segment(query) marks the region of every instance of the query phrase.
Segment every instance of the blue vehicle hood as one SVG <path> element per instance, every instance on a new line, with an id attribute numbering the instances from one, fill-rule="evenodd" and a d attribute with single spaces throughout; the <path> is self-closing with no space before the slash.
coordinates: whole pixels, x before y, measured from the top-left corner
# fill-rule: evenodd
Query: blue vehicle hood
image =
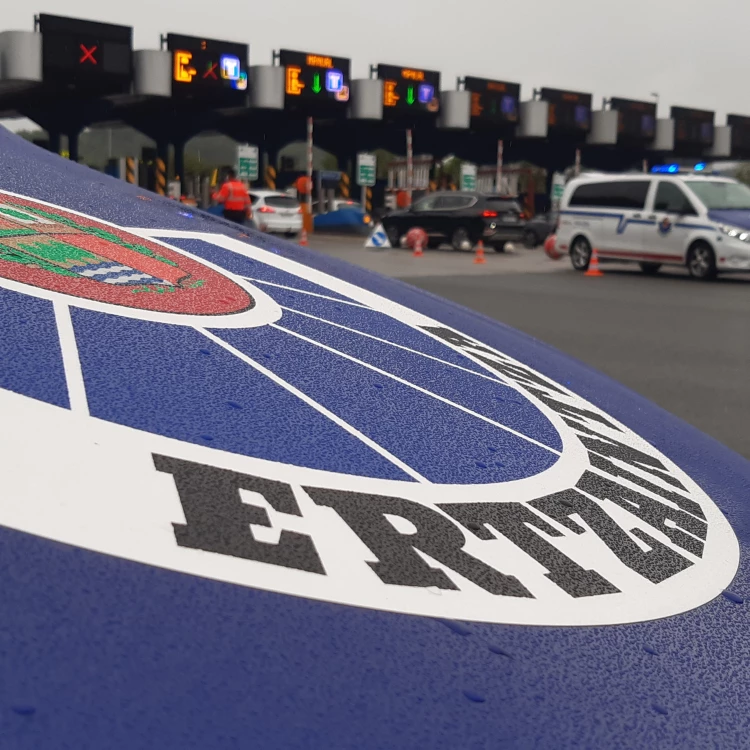
<path id="1" fill-rule="evenodd" d="M 750 730 L 749 624 L 750 463 L 621 385 L 510 327 L 402 283 L 198 212 L 62 159 L 0 129 L 0 565 L 0 745 L 25 750 L 44 748 L 422 748 L 743 747 Z"/>
<path id="2" fill-rule="evenodd" d="M 713 210 L 708 212 L 709 218 L 714 221 L 750 230 L 750 210 L 744 210 L 733 209 L 729 210 Z"/>

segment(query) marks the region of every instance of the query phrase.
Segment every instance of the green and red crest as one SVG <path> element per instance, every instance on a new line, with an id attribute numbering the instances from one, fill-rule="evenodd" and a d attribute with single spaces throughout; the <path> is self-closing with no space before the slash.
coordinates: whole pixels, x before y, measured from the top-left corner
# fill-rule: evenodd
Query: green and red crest
<path id="1" fill-rule="evenodd" d="M 88 300 L 159 313 L 217 316 L 238 314 L 254 307 L 253 297 L 243 288 L 225 275 L 194 259 L 114 226 L 24 198 L 0 193 L 0 278 Z"/>

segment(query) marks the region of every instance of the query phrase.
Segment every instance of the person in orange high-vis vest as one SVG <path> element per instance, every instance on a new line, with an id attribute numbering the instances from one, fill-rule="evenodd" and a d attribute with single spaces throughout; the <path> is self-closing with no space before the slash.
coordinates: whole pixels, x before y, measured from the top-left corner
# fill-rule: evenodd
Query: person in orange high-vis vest
<path id="1" fill-rule="evenodd" d="M 241 181 L 237 179 L 236 172 L 230 169 L 227 173 L 227 177 L 220 190 L 213 195 L 214 200 L 223 205 L 223 216 L 227 219 L 242 224 L 246 219 L 252 219 L 251 200 L 246 187 Z"/>

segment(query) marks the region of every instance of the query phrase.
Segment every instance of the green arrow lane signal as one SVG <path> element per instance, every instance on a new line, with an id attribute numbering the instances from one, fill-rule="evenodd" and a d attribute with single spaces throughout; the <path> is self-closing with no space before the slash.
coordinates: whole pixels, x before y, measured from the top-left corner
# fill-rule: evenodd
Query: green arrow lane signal
<path id="1" fill-rule="evenodd" d="M 322 90 L 321 81 L 321 77 L 319 73 L 315 73 L 313 76 L 313 81 L 312 88 L 313 92 L 318 93 Z"/>
<path id="2" fill-rule="evenodd" d="M 409 86 L 407 90 L 406 100 L 409 105 L 413 104 L 415 101 L 414 87 L 413 86 Z"/>

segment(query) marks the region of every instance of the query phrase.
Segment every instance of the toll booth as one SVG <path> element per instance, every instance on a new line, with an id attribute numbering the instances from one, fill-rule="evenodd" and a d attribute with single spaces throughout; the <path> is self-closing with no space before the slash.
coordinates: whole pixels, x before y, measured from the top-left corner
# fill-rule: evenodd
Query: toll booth
<path id="1" fill-rule="evenodd" d="M 396 207 L 396 194 L 401 191 L 409 190 L 409 183 L 408 164 L 406 159 L 395 159 L 388 166 L 388 175 L 384 201 L 385 207 L 392 210 Z M 430 178 L 434 164 L 434 159 L 432 155 L 421 155 L 413 157 L 412 164 L 412 179 L 411 186 L 413 199 L 417 198 L 430 189 Z"/>

